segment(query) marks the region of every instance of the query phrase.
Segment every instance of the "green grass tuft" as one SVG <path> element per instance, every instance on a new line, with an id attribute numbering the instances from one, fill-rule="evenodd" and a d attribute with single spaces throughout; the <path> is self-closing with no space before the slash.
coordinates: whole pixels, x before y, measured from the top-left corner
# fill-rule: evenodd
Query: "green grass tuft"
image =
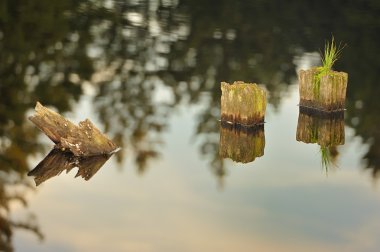
<path id="1" fill-rule="evenodd" d="M 325 49 L 323 55 L 321 52 L 322 66 L 321 71 L 322 73 L 326 73 L 332 70 L 332 67 L 336 61 L 337 61 L 340 56 L 344 46 L 341 45 L 341 43 L 337 46 L 335 42 L 334 38 L 332 35 L 331 44 L 328 40 L 325 44 Z"/>
<path id="2" fill-rule="evenodd" d="M 322 66 L 318 68 L 318 72 L 315 77 L 314 82 L 314 93 L 318 98 L 319 96 L 320 82 L 322 77 L 326 75 L 331 71 L 334 64 L 338 59 L 339 58 L 344 47 L 341 43 L 338 46 L 336 45 L 334 37 L 332 36 L 331 42 L 327 41 L 325 42 L 325 46 L 324 53 L 319 53 L 321 54 Z"/>

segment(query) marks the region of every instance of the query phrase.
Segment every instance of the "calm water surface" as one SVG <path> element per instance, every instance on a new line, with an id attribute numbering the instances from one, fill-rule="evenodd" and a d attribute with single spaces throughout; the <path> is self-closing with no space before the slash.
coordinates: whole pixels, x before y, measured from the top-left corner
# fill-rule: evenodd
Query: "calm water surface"
<path id="1" fill-rule="evenodd" d="M 378 184 L 378 172 L 380 168 L 379 99 L 379 28 L 378 15 L 380 7 L 377 1 L 342 3 L 335 1 L 328 10 L 323 3 L 270 3 L 238 1 L 83 1 L 29 1 L 25 3 L 3 0 L 0 9 L 0 250 L 9 251 L 320 251 L 378 251 L 380 247 L 380 188 Z M 88 118 L 121 147 L 89 181 L 75 176 L 77 169 L 52 178 L 36 187 L 33 178 L 25 175 L 46 156 L 53 145 L 26 117 L 32 114 L 37 100 L 76 122 Z M 296 129 L 309 124 L 300 120 L 297 71 L 319 64 L 318 51 L 331 35 L 347 44 L 335 68 L 349 73 L 348 93 L 344 118 L 323 133 L 344 136 L 345 143 L 328 149 L 330 165 L 323 165 L 321 146 L 296 140 Z M 263 132 L 253 136 L 240 131 L 226 142 L 220 141 L 227 131 L 220 126 L 220 82 L 235 80 L 261 83 L 268 91 L 268 108 Z M 244 151 L 244 144 L 255 137 L 260 137 L 264 154 L 247 163 L 220 158 L 219 150 L 231 142 L 230 150 Z"/>

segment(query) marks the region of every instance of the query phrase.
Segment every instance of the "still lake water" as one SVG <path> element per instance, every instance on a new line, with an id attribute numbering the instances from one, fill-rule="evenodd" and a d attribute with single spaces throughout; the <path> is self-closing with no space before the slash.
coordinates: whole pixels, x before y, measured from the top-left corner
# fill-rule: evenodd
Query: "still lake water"
<path id="1" fill-rule="evenodd" d="M 0 10 L 0 250 L 14 251 L 380 251 L 380 189 L 378 178 L 380 153 L 379 138 L 380 87 L 378 83 L 380 27 L 378 20 L 380 7 L 377 1 L 333 3 L 326 9 L 324 4 L 302 3 L 227 1 L 119 1 L 31 1 L 23 4 L 3 0 Z M 349 74 L 346 110 L 340 125 L 345 143 L 331 149 L 331 165 L 323 165 L 320 145 L 296 141 L 296 134 L 300 121 L 297 71 L 319 64 L 318 51 L 331 36 L 347 44 L 335 68 Z M 53 145 L 28 119 L 37 101 L 54 109 L 76 123 L 87 117 L 123 149 L 110 158 L 100 170 L 88 181 L 76 176 L 77 168 L 52 178 L 36 187 L 32 178 L 25 175 L 45 157 Z M 222 130 L 220 126 L 220 82 L 236 80 L 261 83 L 268 91 L 268 104 L 263 134 L 258 136 L 265 137 L 264 155 L 244 164 L 219 157 Z M 231 146 L 230 150 L 244 149 L 243 143 L 252 136 L 232 141 L 242 146 Z M 237 137 L 247 136 L 240 132 Z"/>

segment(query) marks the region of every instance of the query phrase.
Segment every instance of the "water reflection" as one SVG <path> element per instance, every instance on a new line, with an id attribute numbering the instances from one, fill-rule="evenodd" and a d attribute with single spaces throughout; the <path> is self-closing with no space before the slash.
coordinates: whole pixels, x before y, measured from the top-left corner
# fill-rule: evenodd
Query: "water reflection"
<path id="1" fill-rule="evenodd" d="M 80 73 L 85 76 L 92 68 L 92 63 L 85 54 L 85 43 L 81 44 L 72 36 L 77 33 L 78 28 L 72 29 L 70 18 L 66 17 L 78 12 L 75 4 L 66 2 L 62 4 L 49 1 L 31 1 L 27 3 L 17 3 L 9 0 L 0 2 L 0 91 L 1 96 L 0 109 L 0 198 L 1 205 L 0 222 L 1 237 L 0 242 L 0 251 L 13 251 L 12 238 L 17 228 L 27 229 L 38 236 L 42 237 L 32 213 L 18 220 L 11 218 L 13 202 L 17 201 L 27 206 L 27 193 L 34 190 L 30 182 L 25 176 L 29 169 L 29 158 L 43 151 L 44 147 L 38 140 L 39 133 L 26 119 L 26 114 L 36 101 L 39 100 L 48 105 L 53 105 L 61 112 L 69 110 L 71 102 L 77 101 L 82 93 L 81 86 L 73 81 L 74 73 Z M 81 41 L 86 40 L 86 31 L 81 36 Z"/>
<path id="2" fill-rule="evenodd" d="M 160 149 L 163 144 L 162 134 L 168 129 L 168 123 L 177 106 L 183 104 L 202 104 L 195 131 L 196 136 L 201 142 L 199 149 L 201 155 L 208 158 L 212 172 L 220 181 L 226 174 L 225 165 L 219 157 L 219 133 L 220 97 L 219 82 L 224 81 L 231 82 L 237 79 L 264 83 L 269 92 L 269 104 L 277 109 L 287 94 L 287 86 L 296 78 L 293 58 L 323 47 L 324 39 L 334 34 L 335 38 L 348 44 L 341 59 L 337 63 L 337 68 L 346 70 L 351 75 L 347 97 L 347 123 L 369 147 L 368 153 L 363 157 L 375 178 L 380 172 L 380 134 L 377 126 L 380 122 L 380 85 L 376 85 L 380 66 L 379 47 L 378 1 L 335 1 L 326 9 L 324 4 L 315 4 L 311 12 L 309 2 L 282 3 L 284 2 L 234 1 L 185 0 L 173 1 L 87 1 L 83 0 L 69 1 L 30 0 L 26 2 L 4 0 L 0 5 L 0 177 L 1 225 L 1 248 L 12 248 L 12 230 L 16 227 L 26 227 L 38 234 L 35 222 L 15 222 L 2 212 L 12 211 L 9 205 L 16 199 L 26 203 L 25 194 L 32 189 L 25 176 L 30 167 L 27 159 L 45 150 L 38 137 L 39 132 L 25 120 L 28 110 L 32 108 L 37 100 L 54 107 L 61 113 L 70 111 L 83 94 L 92 94 L 94 112 L 100 119 L 110 136 L 114 136 L 118 145 L 132 154 L 128 158 L 134 159 L 138 172 L 143 173 L 160 154 Z M 337 155 L 337 148 L 333 144 L 323 151 L 332 161 Z M 22 186 L 26 193 L 11 194 L 12 186 Z M 122 151 L 117 154 L 120 161 L 124 159 Z M 204 92 L 208 93 L 208 99 L 202 100 Z M 369 64 L 363 65 L 353 58 Z"/>
<path id="3" fill-rule="evenodd" d="M 357 12 L 350 8 L 340 8 L 339 4 L 329 7 L 334 16 L 343 16 L 332 26 L 319 26 L 320 18 L 317 11 L 304 20 L 304 26 L 299 27 L 297 15 L 308 10 L 307 4 L 288 5 L 280 10 L 277 4 L 248 3 L 223 1 L 216 5 L 213 1 L 80 1 L 62 4 L 49 1 L 33 1 L 19 5 L 9 0 L 0 5 L 0 46 L 2 50 L 0 69 L 2 104 L 0 115 L 2 137 L 7 130 L 7 150 L 23 154 L 16 157 L 15 162 L 20 162 L 24 167 L 18 169 L 28 170 L 25 159 L 39 150 L 35 140 L 37 133 L 24 124 L 24 115 L 37 99 L 43 103 L 57 108 L 59 112 L 70 110 L 73 101 L 77 101 L 84 91 L 92 90 L 97 96 L 94 100 L 94 106 L 107 131 L 117 139 L 117 144 L 128 147 L 140 172 L 145 171 L 149 161 L 160 156 L 159 150 L 162 144 L 161 134 L 167 129 L 167 120 L 174 111 L 174 107 L 184 101 L 198 103 L 203 92 L 209 92 L 211 98 L 201 113 L 197 133 L 199 137 L 206 138 L 212 133 L 213 146 L 218 146 L 218 127 L 208 127 L 217 119 L 220 93 L 218 83 L 238 79 L 252 81 L 252 75 L 257 82 L 265 84 L 269 92 L 269 103 L 278 107 L 289 83 L 296 77 L 293 59 L 306 51 L 314 51 L 324 43 L 324 39 L 332 34 L 349 45 L 337 66 L 350 72 L 351 87 L 348 93 L 348 121 L 372 147 L 366 158 L 369 167 L 378 167 L 376 141 L 370 141 L 376 134 L 376 129 L 367 129 L 368 125 L 376 125 L 377 101 L 355 105 L 371 96 L 363 90 L 372 90 L 371 94 L 378 91 L 373 85 L 379 60 L 373 57 L 377 47 L 374 30 L 376 24 L 371 17 L 375 16 L 375 8 L 362 12 Z M 358 58 L 373 63 L 359 72 L 352 58 Z M 347 27 L 358 27 L 357 20 L 361 20 L 362 40 L 352 40 L 357 34 Z M 218 153 L 217 148 L 210 148 L 205 152 L 202 144 L 201 153 L 211 157 Z M 262 21 L 252 23 L 248 17 L 253 15 Z M 118 152 L 118 157 L 121 161 L 124 152 Z M 15 141 L 24 142 L 24 145 L 14 145 Z M 162 101 L 162 90 L 168 94 Z M 225 22 L 225 16 L 229 17 L 230 22 Z M 370 48 L 364 51 L 355 48 Z M 41 10 L 36 16 L 35 9 Z"/>
<path id="4" fill-rule="evenodd" d="M 339 155 L 337 148 L 338 145 L 344 145 L 345 142 L 344 111 L 339 112 L 329 113 L 321 112 L 303 107 L 300 107 L 296 135 L 296 140 L 306 143 L 317 143 L 320 147 L 321 162 L 323 167 L 327 169 L 333 165 L 336 165 L 337 156 Z"/>
<path id="5" fill-rule="evenodd" d="M 268 31 L 274 26 L 270 24 L 256 25 L 241 17 L 242 13 L 246 15 L 263 15 L 253 4 L 243 7 L 236 3 L 236 9 L 231 9 L 230 3 L 221 3 L 216 5 L 212 2 L 204 1 L 197 3 L 184 1 L 161 3 L 150 1 L 135 5 L 128 3 L 115 2 L 110 11 L 121 10 L 128 19 L 123 23 L 117 19 L 107 20 L 103 26 L 93 31 L 94 41 L 91 47 L 98 48 L 99 52 L 93 59 L 99 67 L 94 75 L 93 82 L 99 86 L 98 96 L 94 103 L 108 131 L 117 137 L 120 146 L 129 148 L 133 154 L 140 172 L 145 171 L 149 161 L 159 156 L 162 139 L 161 135 L 168 127 L 167 123 L 176 106 L 185 101 L 194 104 L 200 103 L 203 92 L 208 92 L 210 99 L 206 101 L 200 115 L 196 133 L 203 143 L 200 147 L 201 154 L 210 158 L 210 166 L 218 178 L 224 174 L 222 163 L 216 158 L 218 154 L 219 136 L 217 120 L 219 116 L 220 97 L 219 82 L 224 81 L 231 82 L 236 79 L 251 81 L 253 75 L 258 82 L 266 84 L 266 88 L 270 91 L 269 102 L 277 106 L 281 99 L 281 92 L 285 90 L 295 72 L 292 60 L 295 49 L 283 46 L 287 43 L 273 43 L 286 38 L 268 36 Z M 225 15 L 209 15 L 207 8 L 212 8 L 214 13 L 228 13 L 234 24 L 225 24 Z M 195 4 L 201 4 L 205 8 L 198 8 Z M 120 109 L 119 113 L 114 113 L 114 108 Z"/>
<path id="6" fill-rule="evenodd" d="M 253 162 L 256 158 L 264 155 L 265 142 L 264 125 L 259 125 L 255 127 L 245 127 L 237 125 L 232 125 L 228 123 L 222 121 L 220 128 L 220 138 L 219 153 L 222 158 L 229 158 L 236 162 L 246 163 Z"/>
<path id="7" fill-rule="evenodd" d="M 14 232 L 20 229 L 27 230 L 36 235 L 40 240 L 43 239 L 43 235 L 37 223 L 34 215 L 30 211 L 27 215 L 17 218 L 12 217 L 11 213 L 15 203 L 23 205 L 25 207 L 27 207 L 27 201 L 25 195 L 28 191 L 33 190 L 28 182 L 14 174 L 2 171 L 1 169 L 0 174 L 0 251 L 13 251 L 13 240 Z"/>
<path id="8" fill-rule="evenodd" d="M 28 173 L 28 176 L 33 176 L 37 186 L 43 182 L 55 176 L 58 176 L 62 171 L 66 170 L 66 173 L 70 172 L 73 168 L 77 167 L 78 171 L 75 177 L 81 176 L 83 179 L 88 180 L 97 172 L 112 155 L 100 155 L 84 157 L 76 156 L 71 152 L 63 151 L 54 147 L 50 152 L 35 168 Z"/>
<path id="9" fill-rule="evenodd" d="M 24 113 L 38 100 L 43 103 L 57 108 L 59 112 L 70 110 L 72 102 L 77 100 L 84 91 L 92 90 L 95 95 L 94 107 L 109 134 L 115 138 L 118 145 L 131 153 L 139 172 L 143 173 L 149 165 L 149 161 L 159 157 L 162 144 L 162 134 L 168 127 L 167 123 L 176 106 L 184 101 L 194 104 L 199 102 L 204 91 L 209 92 L 210 97 L 199 117 L 197 136 L 206 142 L 200 146 L 200 152 L 214 160 L 218 152 L 218 125 L 214 125 L 218 115 L 220 94 L 219 85 L 220 81 L 230 82 L 236 79 L 252 81 L 252 75 L 257 82 L 265 84 L 269 92 L 269 103 L 278 107 L 289 83 L 295 78 L 293 57 L 322 46 L 325 38 L 331 35 L 332 30 L 318 30 L 319 41 L 299 34 L 308 34 L 310 27 L 316 27 L 320 19 L 318 15 L 312 15 L 307 19 L 304 28 L 297 30 L 298 20 L 293 18 L 307 9 L 306 5 L 297 5 L 280 11 L 276 4 L 244 3 L 223 1 L 216 5 L 211 1 L 164 1 L 83 1 L 61 4 L 48 1 L 31 1 L 26 5 L 17 5 L 12 1 L 5 1 L 0 12 L 1 47 L 2 51 L 0 69 L 2 102 L 4 108 L 12 107 L 13 115 L 1 109 L 1 119 L 18 117 L 16 122 L 12 120 L 4 122 L 7 128 L 12 128 L 16 125 L 23 125 L 14 129 L 21 131 L 11 137 L 11 143 L 18 135 L 22 139 L 28 139 L 28 145 L 35 144 L 36 132 L 24 125 Z M 36 147 L 23 149 L 17 146 L 24 155 L 17 156 L 20 161 L 29 154 L 37 151 Z M 350 43 L 350 34 L 334 32 L 337 39 Z M 213 161 L 211 165 L 218 175 L 222 174 L 221 165 Z M 248 17 L 253 15 L 263 22 L 252 23 Z M 351 62 L 350 57 L 343 57 L 338 63 Z M 117 154 L 120 162 L 126 152 L 122 151 Z M 344 54 L 357 53 L 357 50 L 348 50 Z M 350 19 L 344 22 L 345 26 L 354 22 Z M 344 14 L 345 9 L 337 8 L 337 12 Z M 363 48 L 355 43 L 351 48 Z M 36 9 L 41 10 L 38 15 L 33 14 Z M 351 75 L 351 67 L 344 67 Z M 225 16 L 232 22 L 225 23 Z M 201 4 L 204 8 L 198 8 L 196 4 Z M 213 9 L 213 16 L 208 12 Z"/>

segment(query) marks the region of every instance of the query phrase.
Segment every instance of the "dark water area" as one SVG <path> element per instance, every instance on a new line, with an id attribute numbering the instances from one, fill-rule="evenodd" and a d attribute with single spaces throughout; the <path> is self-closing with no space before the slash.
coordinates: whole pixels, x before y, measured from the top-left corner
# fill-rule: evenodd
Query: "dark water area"
<path id="1" fill-rule="evenodd" d="M 380 165 L 380 88 L 378 84 L 380 64 L 380 1 L 218 1 L 208 0 L 94 1 L 0 0 L 0 251 L 379 251 L 380 247 L 380 189 L 378 185 Z M 39 174 L 38 186 L 29 174 L 48 154 L 54 144 L 28 120 L 37 101 L 77 123 L 87 117 L 122 149 L 107 160 L 95 160 L 79 163 L 66 162 L 62 156 L 50 156 L 47 165 L 57 165 L 56 174 Z M 321 117 L 299 110 L 297 71 L 321 64 L 319 52 L 332 36 L 345 46 L 333 69 L 349 73 L 345 114 L 331 118 Z M 269 92 L 265 126 L 252 130 L 224 127 L 220 123 L 220 83 L 238 81 L 259 83 Z M 74 178 L 77 173 L 85 179 Z"/>

